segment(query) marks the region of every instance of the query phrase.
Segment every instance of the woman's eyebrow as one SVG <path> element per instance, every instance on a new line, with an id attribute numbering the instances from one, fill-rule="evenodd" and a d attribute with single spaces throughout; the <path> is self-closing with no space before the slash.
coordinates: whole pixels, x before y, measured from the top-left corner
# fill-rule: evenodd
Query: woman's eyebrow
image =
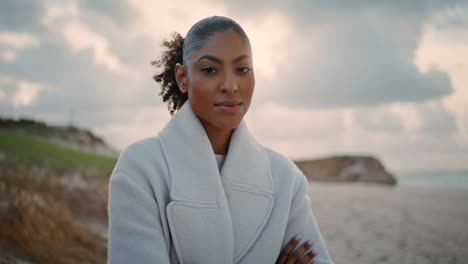
<path id="1" fill-rule="evenodd" d="M 232 63 L 236 63 L 243 60 L 244 59 L 246 59 L 250 57 L 247 55 L 242 55 L 232 60 Z"/>
<path id="2" fill-rule="evenodd" d="M 210 55 L 204 55 L 200 57 L 197 61 L 197 62 L 203 59 L 206 59 L 211 60 L 219 64 L 223 64 L 223 61 L 220 59 L 214 56 Z"/>
<path id="3" fill-rule="evenodd" d="M 201 61 L 199 60 L 206 59 L 211 60 L 217 63 L 222 65 L 223 64 L 223 60 L 214 56 L 210 55 L 203 55 L 196 61 Z M 236 63 L 240 61 L 249 57 L 248 55 L 242 55 L 237 57 L 232 60 L 232 63 Z"/>

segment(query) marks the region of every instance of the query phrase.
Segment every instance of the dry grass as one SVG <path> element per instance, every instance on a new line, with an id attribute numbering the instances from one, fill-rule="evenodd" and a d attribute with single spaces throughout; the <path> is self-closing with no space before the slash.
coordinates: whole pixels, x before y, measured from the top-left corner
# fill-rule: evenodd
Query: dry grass
<path id="1" fill-rule="evenodd" d="M 107 217 L 107 187 L 105 182 L 78 186 L 64 184 L 63 177 L 58 182 L 59 177 L 41 176 L 29 170 L 17 169 L 2 170 L 0 177 L 0 234 L 0 240 L 35 263 L 106 263 L 107 240 L 101 233 L 89 227 L 86 220 L 92 220 L 100 223 L 106 229 Z M 14 263 L 11 255 L 0 256 L 0 263 Z"/>

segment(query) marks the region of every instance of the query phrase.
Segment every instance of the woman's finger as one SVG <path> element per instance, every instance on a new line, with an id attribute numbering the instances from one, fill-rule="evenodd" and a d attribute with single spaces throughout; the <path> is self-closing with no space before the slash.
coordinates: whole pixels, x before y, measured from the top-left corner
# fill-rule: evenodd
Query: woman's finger
<path id="1" fill-rule="evenodd" d="M 288 243 L 282 250 L 277 260 L 276 264 L 284 264 L 288 258 L 288 257 L 291 252 L 297 245 L 300 241 L 301 237 L 296 235 L 296 236 L 291 239 Z"/>
<path id="2" fill-rule="evenodd" d="M 296 249 L 290 254 L 286 263 L 287 264 L 296 264 L 302 256 L 307 251 L 312 247 L 312 243 L 309 241 L 305 241 L 301 246 Z"/>
<path id="3" fill-rule="evenodd" d="M 318 253 L 313 250 L 309 251 L 298 263 L 299 264 L 306 264 L 310 262 L 317 254 Z M 314 261 L 310 264 L 316 264 L 316 262 Z"/>

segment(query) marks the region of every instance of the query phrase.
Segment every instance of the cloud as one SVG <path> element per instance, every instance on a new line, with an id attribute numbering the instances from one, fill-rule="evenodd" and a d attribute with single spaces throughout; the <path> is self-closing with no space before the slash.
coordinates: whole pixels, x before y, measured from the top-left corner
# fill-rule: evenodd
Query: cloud
<path id="1" fill-rule="evenodd" d="M 0 60 L 2 60 L 10 62 L 14 60 L 16 55 L 12 50 L 0 50 Z"/>
<path id="2" fill-rule="evenodd" d="M 7 106 L 9 107 L 13 107 L 12 102 L 11 104 L 11 99 L 14 95 L 17 89 L 17 80 L 7 75 L 0 73 L 0 91 L 1 97 L 2 99 L 0 101 L 4 101 L 0 106 L 0 110 L 3 114 L 4 113 L 8 112 Z"/>
<path id="3" fill-rule="evenodd" d="M 333 138 L 339 135 L 345 128 L 345 116 L 340 112 L 325 110 L 295 109 L 288 108 L 274 103 L 268 103 L 260 106 L 254 111 L 249 112 L 247 119 L 257 133 L 263 135 L 262 139 L 271 142 L 290 142 L 291 140 L 298 141 L 314 138 L 323 140 Z"/>
<path id="4" fill-rule="evenodd" d="M 283 72 L 281 82 L 275 87 L 278 92 L 273 99 L 292 107 L 297 106 L 314 108 L 319 107 L 344 107 L 364 105 L 378 105 L 400 101 L 418 101 L 445 96 L 451 93 L 452 88 L 446 73 L 436 70 L 421 74 L 412 62 L 412 58 L 402 58 L 398 50 L 392 47 L 391 42 L 381 38 L 377 32 L 370 28 L 363 22 L 359 25 L 355 20 L 350 27 L 343 25 L 336 27 L 337 31 L 323 35 L 319 35 L 316 48 L 312 55 L 304 54 L 302 59 L 294 61 L 295 70 Z"/>
<path id="5" fill-rule="evenodd" d="M 0 45 L 6 46 L 12 48 L 19 49 L 31 46 L 35 46 L 39 44 L 39 42 L 38 38 L 31 34 L 24 33 L 10 32 L 0 32 Z"/>
<path id="6" fill-rule="evenodd" d="M 467 3 L 462 4 L 455 4 L 450 7 L 440 12 L 433 16 L 432 21 L 432 25 L 436 27 L 436 28 L 440 30 L 445 30 L 462 29 L 468 27 L 468 19 L 466 15 L 468 7 Z"/>
<path id="7" fill-rule="evenodd" d="M 12 99 L 12 101 L 13 105 L 17 107 L 20 106 L 25 106 L 29 105 L 35 101 L 38 95 L 39 91 L 43 89 L 45 87 L 41 84 L 33 83 L 24 81 L 20 81 L 17 85 L 18 85 L 18 90 Z"/>
<path id="8" fill-rule="evenodd" d="M 136 80 L 131 76 L 116 74 L 103 65 L 96 64 L 93 51 L 88 48 L 71 54 L 67 44 L 51 39 L 45 41 L 39 46 L 27 49 L 19 53 L 14 63 L 0 62 L 3 73 L 16 79 L 47 84 L 49 88 L 39 94 L 35 103 L 22 108 L 23 112 L 63 113 L 74 107 L 78 114 L 87 112 L 91 115 L 95 112 L 115 108 L 128 108 L 140 105 L 157 104 L 158 98 L 156 90 L 150 87 L 151 81 L 150 76 L 146 84 L 141 80 Z M 104 118 L 91 124 L 82 119 L 87 126 L 97 125 L 100 123 L 113 122 Z"/>
<path id="9" fill-rule="evenodd" d="M 421 73 L 414 63 L 413 58 L 424 28 L 425 21 L 435 12 L 451 5 L 450 1 L 443 4 L 420 1 L 354 1 L 346 4 L 341 1 L 297 1 L 293 4 L 275 0 L 268 5 L 262 5 L 258 2 L 232 1 L 225 1 L 231 10 L 246 19 L 266 15 L 276 10 L 281 12 L 290 20 L 281 24 L 290 24 L 296 30 L 291 38 L 284 38 L 281 46 L 275 46 L 275 54 L 285 54 L 287 58 L 270 67 L 277 69 L 275 83 L 269 83 L 269 96 L 264 98 L 291 107 L 326 108 L 341 108 L 359 106 L 375 106 L 397 102 L 414 102 L 443 97 L 452 93 L 453 88 L 446 73 L 437 69 Z M 276 35 L 276 29 L 271 28 L 272 35 Z"/>
<path id="10" fill-rule="evenodd" d="M 6 43 L 1 51 L 0 66 L 3 80 L 0 84 L 2 99 L 0 106 L 0 112 L 7 115 L 35 117 L 56 124 L 69 123 L 69 113 L 73 111 L 75 124 L 106 134 L 104 128 L 123 127 L 133 120 L 140 120 L 146 109 L 158 108 L 167 109 L 158 95 L 159 90 L 152 78 L 154 69 L 149 62 L 157 55 L 153 38 L 130 29 L 127 32 L 121 24 L 112 22 L 108 17 L 98 15 L 97 10 L 90 12 L 88 6 L 78 5 L 76 1 L 61 2 L 45 1 L 46 5 L 41 7 L 41 11 L 35 18 L 35 23 L 43 25 L 41 31 L 29 26 L 25 32 L 12 27 L 4 31 L 9 33 L 0 35 L 0 46 Z M 138 134 L 139 129 L 135 127 L 134 132 L 125 136 L 125 131 L 109 133 L 117 138 L 110 138 L 111 144 L 121 147 L 136 139 L 130 135 Z M 35 90 L 29 84 L 37 84 L 44 85 Z M 11 49 L 15 52 L 14 57 L 8 53 Z M 164 118 L 170 118 L 166 109 Z M 143 125 L 143 120 L 137 124 Z M 16 10 L 11 12 L 22 13 Z"/>
<path id="11" fill-rule="evenodd" d="M 66 42 L 70 47 L 73 53 L 76 53 L 82 50 L 86 49 L 90 49 L 93 51 L 94 59 L 97 64 L 105 65 L 109 69 L 113 71 L 122 71 L 120 63 L 118 58 L 114 55 L 110 53 L 108 47 L 108 43 L 105 37 L 99 35 L 93 32 L 89 29 L 80 24 L 75 22 L 65 25 L 63 31 L 63 35 Z"/>
<path id="12" fill-rule="evenodd" d="M 19 80 L 0 74 L 0 101 L 5 101 L 0 108 L 0 112 L 6 113 L 10 110 L 14 110 L 25 107 L 34 103 L 37 99 L 41 91 L 47 88 L 43 83 L 37 83 L 21 80 Z"/>
<path id="13" fill-rule="evenodd" d="M 434 136 L 439 138 L 442 136 L 448 136 L 453 135 L 457 129 L 457 124 L 454 117 L 445 107 L 441 102 L 430 102 L 423 104 L 417 106 L 418 113 L 420 114 L 423 121 L 423 123 L 420 129 L 422 133 Z"/>
<path id="14" fill-rule="evenodd" d="M 388 133 L 402 132 L 404 128 L 403 124 L 399 116 L 392 112 L 386 109 L 378 111 L 374 109 L 364 108 L 366 109 L 358 109 L 352 112 L 353 121 L 356 125 L 365 130 L 374 132 L 379 133 L 383 132 Z"/>
<path id="15" fill-rule="evenodd" d="M 32 34 L 26 33 L 22 33 L 10 32 L 6 31 L 4 32 L 0 32 L 0 59 L 8 62 L 12 62 L 16 58 L 16 54 L 19 50 L 33 46 L 37 46 L 40 42 L 38 38 Z"/>
<path id="16" fill-rule="evenodd" d="M 80 7 L 88 11 L 93 11 L 101 15 L 109 20 L 118 26 L 124 26 L 128 24 L 132 24 L 138 16 L 138 12 L 128 1 L 124 0 L 102 0 L 98 1 L 90 0 L 79 1 Z"/>
<path id="17" fill-rule="evenodd" d="M 442 10 L 434 14 L 433 18 L 426 22 L 424 33 L 420 41 L 420 45 L 416 51 L 415 62 L 422 73 L 434 68 L 448 72 L 455 91 L 449 96 L 442 99 L 443 110 L 451 114 L 458 129 L 453 136 L 457 141 L 459 146 L 468 146 L 468 106 L 468 90 L 466 85 L 468 82 L 468 26 L 463 27 L 461 23 L 453 23 L 453 21 L 465 20 L 468 16 L 468 4 L 465 4 Z M 434 118 L 438 117 L 435 114 Z"/>
<path id="18" fill-rule="evenodd" d="M 405 1 L 401 0 L 393 1 L 380 1 L 358 0 L 349 2 L 345 2 L 338 0 L 317 0 L 313 1 L 305 0 L 295 0 L 287 2 L 280 0 L 271 0 L 267 6 L 261 1 L 237 0 L 238 1 L 225 0 L 221 2 L 227 5 L 232 14 L 243 17 L 255 17 L 271 10 L 279 10 L 289 14 L 293 14 L 293 20 L 299 25 L 309 26 L 315 22 L 321 21 L 325 18 L 331 18 L 338 19 L 343 16 L 347 16 L 350 14 L 356 14 L 375 13 L 379 15 L 383 13 L 390 14 L 402 17 L 408 16 L 424 18 L 428 16 L 433 12 L 449 6 L 456 6 L 464 3 L 464 0 L 430 1 L 423 0 Z M 212 1 L 218 3 L 220 1 Z"/>
<path id="19" fill-rule="evenodd" d="M 440 98 L 428 102 L 418 103 L 397 103 L 368 108 L 358 107 L 343 109 L 308 109 L 288 108 L 270 103 L 266 104 L 257 111 L 248 115 L 248 119 L 251 129 L 262 143 L 294 159 L 309 159 L 333 155 L 352 154 L 372 155 L 382 160 L 387 167 L 392 171 L 404 169 L 423 169 L 466 168 L 465 161 L 468 156 L 468 146 L 460 143 L 459 138 L 454 135 L 453 118 L 449 112 L 445 111 Z"/>
<path id="20" fill-rule="evenodd" d="M 35 32 L 40 30 L 43 26 L 39 22 L 42 17 L 45 13 L 45 3 L 42 1 L 17 0 L 13 1 L 3 1 L 0 5 L 0 30 L 4 30 L 22 32 Z"/>

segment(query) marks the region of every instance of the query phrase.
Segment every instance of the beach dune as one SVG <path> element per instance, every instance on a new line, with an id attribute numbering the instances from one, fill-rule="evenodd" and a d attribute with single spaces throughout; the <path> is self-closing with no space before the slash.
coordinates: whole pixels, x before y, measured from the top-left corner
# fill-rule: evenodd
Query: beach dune
<path id="1" fill-rule="evenodd" d="M 313 212 L 318 222 L 321 232 L 332 258 L 337 264 L 394 263 L 424 264 L 433 263 L 456 264 L 468 263 L 468 189 L 459 189 L 447 187 L 433 187 L 408 185 L 391 187 L 377 184 L 335 183 L 309 182 L 309 195 L 311 199 Z"/>

